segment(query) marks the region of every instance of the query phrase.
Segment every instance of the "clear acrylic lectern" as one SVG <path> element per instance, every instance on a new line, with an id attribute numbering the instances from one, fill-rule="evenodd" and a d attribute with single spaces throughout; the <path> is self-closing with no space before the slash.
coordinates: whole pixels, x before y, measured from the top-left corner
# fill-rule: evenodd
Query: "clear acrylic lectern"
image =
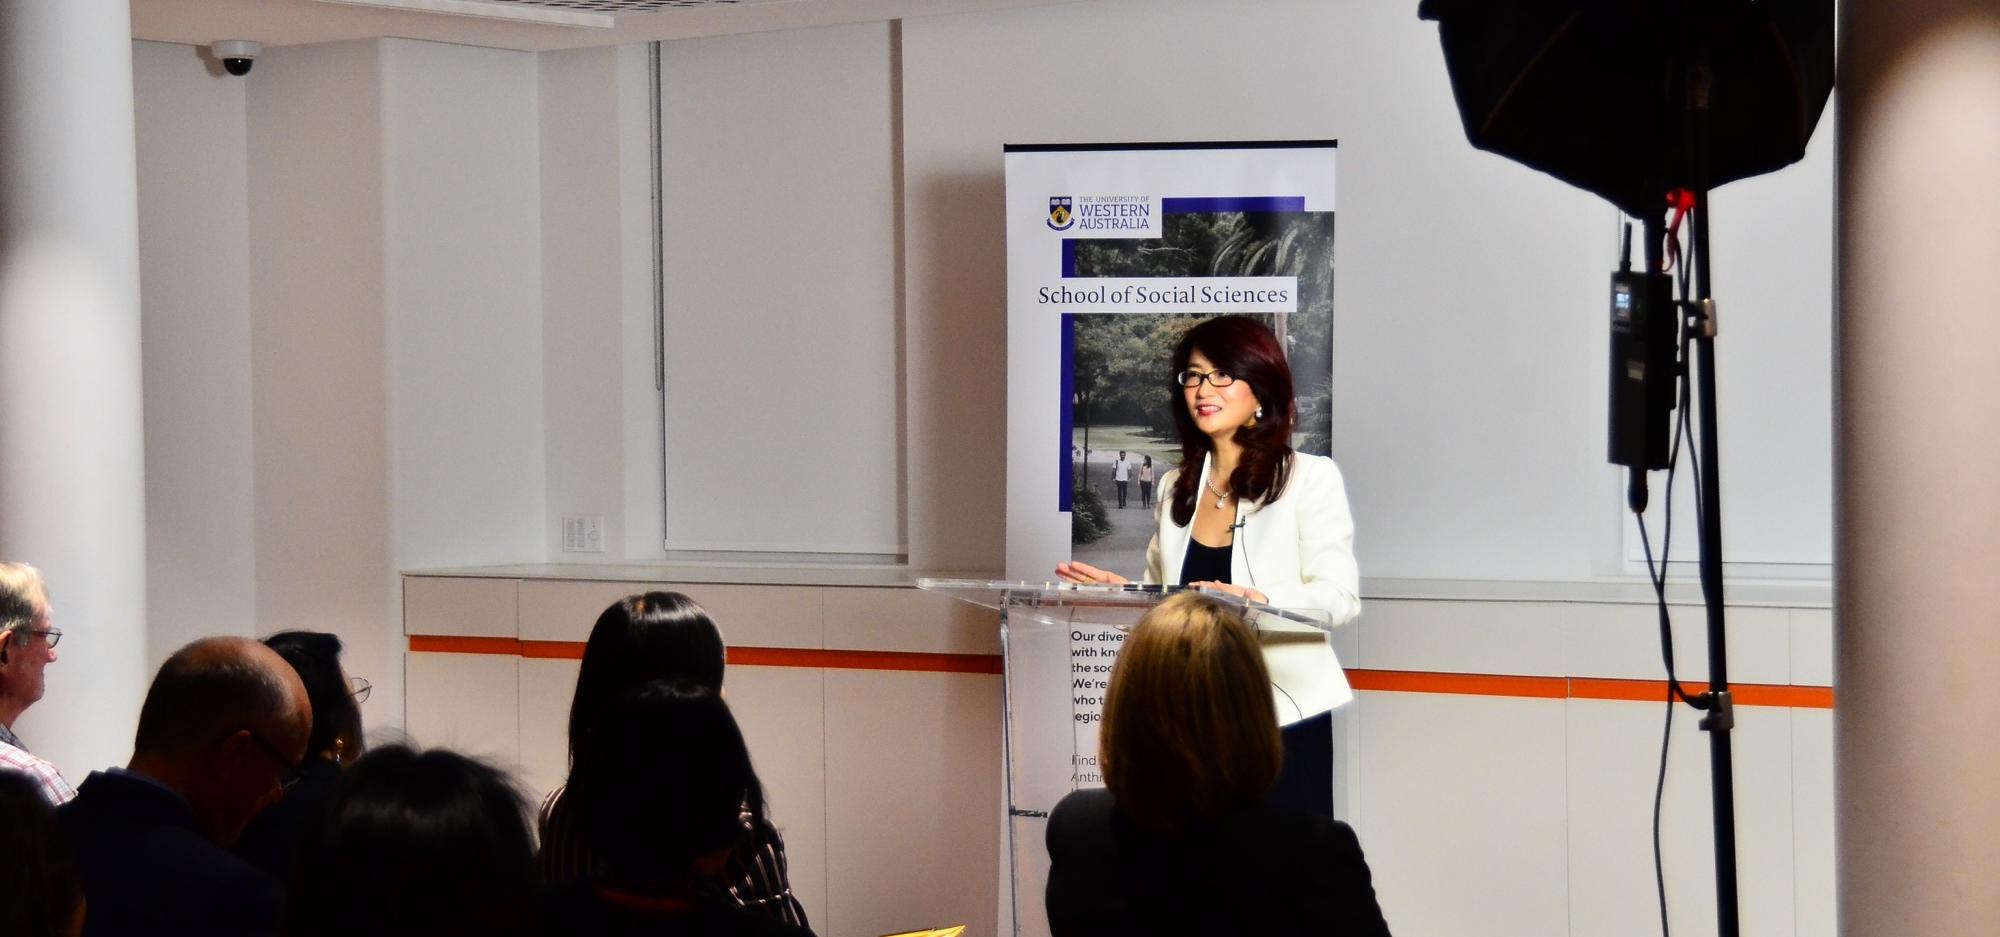
<path id="1" fill-rule="evenodd" d="M 1000 611 L 1004 668 L 1006 803 L 1014 934 L 1043 937 L 1049 933 L 1044 902 L 1049 861 L 1045 845 L 1047 817 L 1058 801 L 1076 788 L 1102 786 L 1097 764 L 1099 720 L 1111 666 L 1125 634 L 1150 608 L 1181 587 L 1091 585 L 920 578 L 919 588 Z M 1331 652 L 1330 629 L 1324 612 L 1277 609 L 1218 593 L 1207 594 L 1240 609 L 1264 645 L 1280 720 L 1287 723 L 1340 706 L 1353 696 Z"/>

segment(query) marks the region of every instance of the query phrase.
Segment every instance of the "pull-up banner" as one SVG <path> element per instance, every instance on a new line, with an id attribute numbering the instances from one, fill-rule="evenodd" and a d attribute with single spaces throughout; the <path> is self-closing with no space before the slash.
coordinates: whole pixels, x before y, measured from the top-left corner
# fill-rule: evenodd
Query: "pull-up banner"
<path id="1" fill-rule="evenodd" d="M 1334 242 L 1334 142 L 1007 146 L 1005 155 L 1008 280 L 1007 578 L 1026 581 L 1049 581 L 1058 562 L 1074 558 L 1139 580 L 1153 532 L 1157 482 L 1181 457 L 1170 408 L 1183 404 L 1171 377 L 1171 353 L 1185 330 L 1208 317 L 1232 313 L 1254 315 L 1274 328 L 1288 352 L 1301 414 L 1293 447 L 1307 453 L 1330 455 Z"/>

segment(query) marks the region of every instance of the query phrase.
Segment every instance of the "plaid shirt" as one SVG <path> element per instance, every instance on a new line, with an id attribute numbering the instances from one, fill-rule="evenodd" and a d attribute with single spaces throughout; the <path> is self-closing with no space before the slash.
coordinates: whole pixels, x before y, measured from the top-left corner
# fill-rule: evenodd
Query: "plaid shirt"
<path id="1" fill-rule="evenodd" d="M 53 764 L 28 752 L 7 726 L 0 726 L 0 770 L 18 771 L 28 775 L 38 783 L 44 795 L 53 806 L 59 806 L 76 797 L 76 792 L 66 781 Z"/>

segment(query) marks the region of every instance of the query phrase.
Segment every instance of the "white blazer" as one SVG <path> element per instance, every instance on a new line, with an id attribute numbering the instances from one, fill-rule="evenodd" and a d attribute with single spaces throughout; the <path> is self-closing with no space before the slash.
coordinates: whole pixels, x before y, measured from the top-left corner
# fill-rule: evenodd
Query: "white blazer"
<path id="1" fill-rule="evenodd" d="M 1358 567 L 1352 552 L 1354 526 L 1339 470 L 1331 458 L 1295 453 L 1287 486 L 1277 499 L 1266 503 L 1237 503 L 1231 562 L 1231 583 L 1263 591 L 1274 608 L 1324 610 L 1335 627 L 1351 622 L 1361 614 Z M 1352 699 L 1352 692 L 1329 643 L 1316 633 L 1300 635 L 1291 629 L 1260 627 L 1281 722 L 1288 723 L 1336 708 Z M 1176 526 L 1171 515 L 1171 496 L 1179 468 L 1161 477 L 1156 504 L 1157 531 L 1148 548 L 1145 582 L 1178 585 L 1191 534 L 1189 527 Z M 1204 457 L 1197 492 L 1206 493 L 1212 459 Z"/>

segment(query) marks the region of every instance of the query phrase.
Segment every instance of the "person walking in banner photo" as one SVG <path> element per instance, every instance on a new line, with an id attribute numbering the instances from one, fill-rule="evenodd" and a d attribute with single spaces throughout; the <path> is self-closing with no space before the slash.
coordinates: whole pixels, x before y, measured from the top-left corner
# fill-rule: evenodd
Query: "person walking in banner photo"
<path id="1" fill-rule="evenodd" d="M 1115 483 L 1118 507 L 1122 509 L 1127 508 L 1128 494 L 1128 487 L 1132 470 L 1132 466 L 1125 451 L 1121 450 L 1113 464 L 1113 479 Z"/>
<path id="2" fill-rule="evenodd" d="M 1142 503 L 1142 507 L 1150 510 L 1153 506 L 1153 485 L 1155 477 L 1152 456 L 1146 455 L 1138 469 L 1138 473 Z"/>
<path id="3" fill-rule="evenodd" d="M 1249 316 L 1227 315 L 1205 321 L 1186 331 L 1173 354 L 1170 391 L 1179 395 L 1172 412 L 1182 451 L 1181 465 L 1161 477 L 1156 531 L 1147 549 L 1145 583 L 1203 587 L 1280 608 L 1324 611 L 1335 626 L 1355 620 L 1361 609 L 1358 568 L 1353 553 L 1354 526 L 1340 471 L 1331 458 L 1295 452 L 1290 444 L 1297 414 L 1291 371 L 1282 346 L 1270 329 Z M 1300 640 L 1266 639 L 1266 661 L 1280 696 L 1278 715 L 1286 724 L 1287 764 L 1274 797 L 1322 815 L 1332 815 L 1330 710 L 1352 696 L 1328 642 L 1316 635 Z M 1072 583 L 1122 584 L 1130 580 L 1120 574 L 1074 561 L 1057 564 L 1056 576 Z"/>

